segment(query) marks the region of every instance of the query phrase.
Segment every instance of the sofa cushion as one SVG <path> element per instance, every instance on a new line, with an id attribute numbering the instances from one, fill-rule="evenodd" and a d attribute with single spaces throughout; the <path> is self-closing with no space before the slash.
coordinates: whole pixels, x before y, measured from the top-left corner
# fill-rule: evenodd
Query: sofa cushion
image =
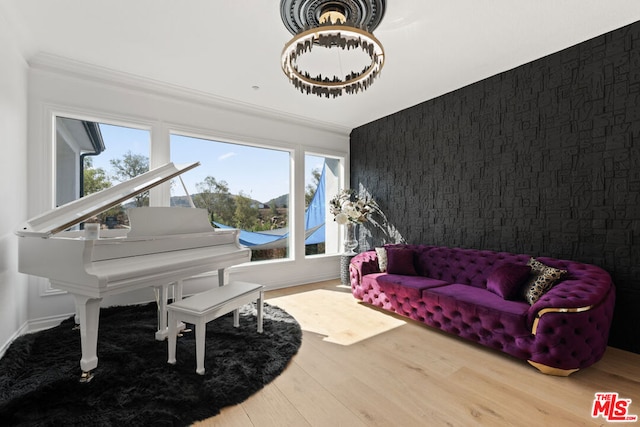
<path id="1" fill-rule="evenodd" d="M 440 286 L 449 285 L 449 283 L 441 280 L 428 278 L 419 276 L 388 274 L 382 274 L 377 276 L 377 279 L 380 284 L 395 284 L 421 290 Z"/>
<path id="2" fill-rule="evenodd" d="M 514 337 L 528 336 L 532 333 L 526 317 L 531 306 L 523 301 L 508 301 L 489 291 L 460 284 L 447 285 L 423 290 L 423 299 L 433 312 L 435 326 L 452 333 L 499 348 L 503 344 L 507 346 L 508 342 L 500 342 L 503 338 L 511 342 Z"/>
<path id="3" fill-rule="evenodd" d="M 386 249 L 387 255 L 387 272 L 390 274 L 409 275 L 413 276 L 417 275 L 414 263 L 414 257 L 415 253 L 413 249 L 405 248 L 394 248 L 390 247 Z"/>
<path id="4" fill-rule="evenodd" d="M 366 275 L 362 279 L 363 286 L 372 289 L 374 293 L 381 294 L 385 294 L 388 299 L 394 296 L 398 298 L 408 298 L 418 303 L 422 295 L 422 290 L 439 286 L 448 285 L 448 283 L 438 280 L 417 276 L 398 275 L 385 273 L 374 273 Z M 379 299 L 379 294 L 374 297 Z"/>
<path id="5" fill-rule="evenodd" d="M 557 282 L 566 275 L 567 270 L 550 267 L 539 261 L 531 257 L 528 263 L 531 268 L 532 275 L 523 287 L 523 296 L 528 303 L 532 305 Z"/>
<path id="6" fill-rule="evenodd" d="M 436 247 L 435 246 L 429 245 L 402 244 L 401 244 L 385 244 L 384 247 L 385 249 L 396 248 L 406 249 L 410 249 L 414 251 L 414 266 L 417 274 L 423 276 L 428 276 L 418 261 L 422 254 Z"/>
<path id="7" fill-rule="evenodd" d="M 532 268 L 528 265 L 508 263 L 500 265 L 494 269 L 487 279 L 487 289 L 506 300 L 515 300 L 520 298 L 522 285 L 529 277 Z"/>

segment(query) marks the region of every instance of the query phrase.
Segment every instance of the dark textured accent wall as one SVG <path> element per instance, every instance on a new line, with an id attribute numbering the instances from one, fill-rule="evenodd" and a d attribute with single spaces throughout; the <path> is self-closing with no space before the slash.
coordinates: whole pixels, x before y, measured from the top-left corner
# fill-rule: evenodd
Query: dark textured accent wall
<path id="1" fill-rule="evenodd" d="M 354 129 L 351 135 L 351 186 L 368 192 L 379 202 L 389 222 L 384 232 L 369 226 L 360 228 L 360 250 L 391 241 L 400 241 L 513 252 L 575 260 L 600 266 L 610 272 L 617 287 L 617 300 L 610 345 L 640 353 L 640 21 L 625 27 Z"/>

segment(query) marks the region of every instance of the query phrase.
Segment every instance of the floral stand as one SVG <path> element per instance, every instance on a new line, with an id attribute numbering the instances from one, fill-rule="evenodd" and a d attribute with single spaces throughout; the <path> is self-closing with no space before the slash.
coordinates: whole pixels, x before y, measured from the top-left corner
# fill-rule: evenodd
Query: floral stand
<path id="1" fill-rule="evenodd" d="M 341 284 L 346 286 L 350 286 L 350 281 L 349 266 L 351 259 L 355 256 L 355 252 L 354 255 L 344 254 L 340 255 L 340 274 Z"/>

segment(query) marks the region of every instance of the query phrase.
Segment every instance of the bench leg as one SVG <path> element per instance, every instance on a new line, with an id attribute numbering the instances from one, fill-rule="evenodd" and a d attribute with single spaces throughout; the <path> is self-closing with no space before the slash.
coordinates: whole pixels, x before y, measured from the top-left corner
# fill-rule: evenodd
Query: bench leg
<path id="1" fill-rule="evenodd" d="M 205 347 L 206 325 L 205 319 L 199 318 L 196 327 L 196 356 L 197 364 L 196 373 L 200 375 L 204 375 L 205 371 L 204 365 Z"/>
<path id="2" fill-rule="evenodd" d="M 233 312 L 233 326 L 237 328 L 239 327 L 239 309 L 235 309 Z"/>
<path id="3" fill-rule="evenodd" d="M 262 333 L 263 331 L 263 301 L 264 295 L 263 291 L 260 291 L 259 296 L 257 302 L 257 329 L 258 333 Z"/>
<path id="4" fill-rule="evenodd" d="M 177 334 L 177 322 L 175 314 L 173 311 L 169 311 L 168 316 L 168 364 L 176 364 L 176 356 Z"/>

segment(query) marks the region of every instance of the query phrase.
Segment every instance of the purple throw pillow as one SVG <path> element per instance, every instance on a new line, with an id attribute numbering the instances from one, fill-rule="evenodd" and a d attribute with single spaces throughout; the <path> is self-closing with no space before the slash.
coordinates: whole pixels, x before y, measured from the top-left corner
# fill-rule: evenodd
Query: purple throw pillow
<path id="1" fill-rule="evenodd" d="M 414 252 L 412 249 L 402 248 L 395 248 L 387 247 L 387 271 L 389 274 L 410 275 L 416 276 L 417 274 L 414 264 Z"/>
<path id="2" fill-rule="evenodd" d="M 506 300 L 515 300 L 519 295 L 520 288 L 530 275 L 531 267 L 527 265 L 517 264 L 504 264 L 494 269 L 487 279 L 487 290 L 491 291 Z"/>

